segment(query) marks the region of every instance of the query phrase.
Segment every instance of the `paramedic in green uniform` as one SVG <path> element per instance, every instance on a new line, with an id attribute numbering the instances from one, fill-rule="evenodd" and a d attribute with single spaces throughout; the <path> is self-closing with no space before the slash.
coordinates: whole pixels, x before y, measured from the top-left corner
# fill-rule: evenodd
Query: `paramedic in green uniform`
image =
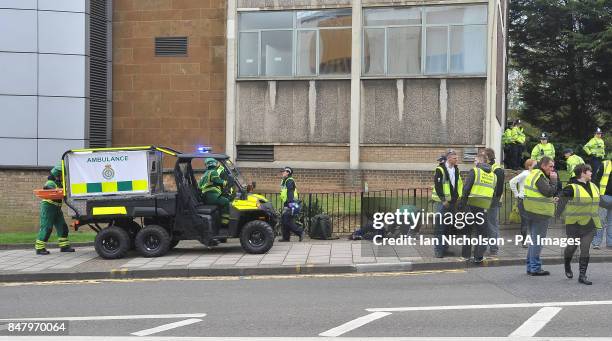
<path id="1" fill-rule="evenodd" d="M 71 247 L 68 238 L 68 227 L 65 221 L 61 208 L 62 204 L 62 200 L 42 199 L 40 206 L 40 228 L 37 239 L 35 244 L 36 254 L 41 255 L 46 255 L 50 253 L 46 248 L 46 244 L 52 232 L 53 227 L 55 226 L 58 239 L 58 243 L 61 252 L 73 252 L 76 250 Z M 43 188 L 46 189 L 56 189 L 62 187 L 62 167 L 58 165 L 51 169 L 48 179 Z"/>
<path id="2" fill-rule="evenodd" d="M 202 192 L 204 203 L 208 205 L 215 205 L 219 206 L 221 210 L 222 224 L 229 224 L 229 207 L 230 201 L 222 195 L 222 189 L 227 185 L 227 181 L 222 180 L 217 169 L 217 161 L 212 158 L 206 158 L 205 162 L 207 169 L 200 181 L 198 185 Z"/>

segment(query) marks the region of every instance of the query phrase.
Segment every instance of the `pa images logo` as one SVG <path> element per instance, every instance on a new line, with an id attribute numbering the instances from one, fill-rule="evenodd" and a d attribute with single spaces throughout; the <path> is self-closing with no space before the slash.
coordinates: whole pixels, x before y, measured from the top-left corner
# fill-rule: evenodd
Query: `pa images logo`
<path id="1" fill-rule="evenodd" d="M 104 179 L 108 180 L 112 180 L 114 177 L 115 176 L 115 172 L 110 164 L 107 164 L 102 172 L 102 175 Z"/>

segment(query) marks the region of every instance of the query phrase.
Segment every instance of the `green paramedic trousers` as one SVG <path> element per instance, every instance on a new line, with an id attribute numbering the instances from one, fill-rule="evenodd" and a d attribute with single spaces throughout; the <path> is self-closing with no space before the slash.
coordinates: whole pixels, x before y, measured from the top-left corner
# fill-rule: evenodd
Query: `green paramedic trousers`
<path id="1" fill-rule="evenodd" d="M 58 245 L 61 247 L 66 247 L 70 246 L 68 239 L 68 227 L 65 220 L 60 206 L 59 206 L 43 201 L 40 205 L 40 228 L 35 246 L 36 249 L 46 249 L 46 244 L 52 232 L 53 227 L 55 226 L 58 239 Z"/>
<path id="2" fill-rule="evenodd" d="M 229 224 L 229 207 L 230 203 L 229 199 L 220 194 L 213 191 L 209 191 L 205 193 L 204 192 L 203 197 L 204 203 L 208 205 L 214 205 L 218 206 L 221 211 L 221 224 Z"/>

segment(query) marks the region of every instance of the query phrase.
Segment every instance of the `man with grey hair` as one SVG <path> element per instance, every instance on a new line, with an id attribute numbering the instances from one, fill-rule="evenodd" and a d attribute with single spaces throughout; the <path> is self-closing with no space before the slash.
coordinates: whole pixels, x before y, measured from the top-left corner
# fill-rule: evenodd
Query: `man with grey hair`
<path id="1" fill-rule="evenodd" d="M 441 218 L 447 212 L 455 213 L 456 205 L 458 199 L 461 195 L 463 185 L 457 165 L 458 161 L 457 153 L 453 150 L 449 150 L 439 160 L 439 165 L 436 167 L 434 175 L 434 183 L 432 191 L 432 199 L 435 203 L 434 208 Z M 448 233 L 449 227 L 440 218 L 440 221 L 436 221 L 434 229 L 434 235 L 437 241 L 434 247 L 435 257 L 440 258 L 444 257 L 444 253 L 447 249 L 449 245 L 443 245 L 443 241 L 442 236 Z"/>

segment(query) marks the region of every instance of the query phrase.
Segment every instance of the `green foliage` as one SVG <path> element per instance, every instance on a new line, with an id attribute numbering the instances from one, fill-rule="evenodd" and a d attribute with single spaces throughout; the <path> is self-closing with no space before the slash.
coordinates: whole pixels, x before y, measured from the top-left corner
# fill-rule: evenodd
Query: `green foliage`
<path id="1" fill-rule="evenodd" d="M 608 0 L 514 0 L 510 2 L 509 30 L 511 67 L 519 71 L 522 76 L 522 82 L 519 92 L 523 106 L 518 114 L 524 121 L 528 121 L 539 129 L 551 133 L 551 142 L 585 143 L 598 125 L 607 132 L 612 126 L 612 92 L 610 82 L 612 71 L 612 1 Z"/>

